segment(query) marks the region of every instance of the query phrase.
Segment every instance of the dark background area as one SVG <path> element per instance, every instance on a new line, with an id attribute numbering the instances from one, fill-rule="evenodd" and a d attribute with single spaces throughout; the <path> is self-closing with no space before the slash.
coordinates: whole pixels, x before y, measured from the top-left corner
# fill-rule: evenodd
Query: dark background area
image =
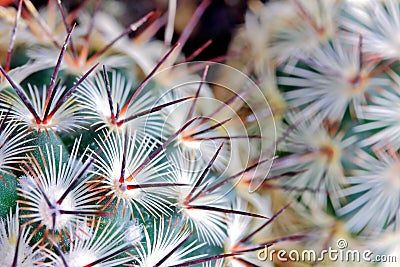
<path id="1" fill-rule="evenodd" d="M 226 54 L 232 35 L 237 27 L 244 22 L 244 16 L 246 9 L 246 0 L 213 0 L 203 15 L 200 22 L 195 29 L 187 43 L 183 48 L 183 52 L 187 56 L 203 45 L 209 40 L 212 40 L 212 44 L 193 60 L 208 60 Z M 127 26 L 152 10 L 157 10 L 162 12 L 166 12 L 168 5 L 168 0 L 120 0 L 115 1 L 105 0 L 112 8 L 112 2 L 121 2 L 125 4 L 123 15 L 119 20 L 121 24 Z M 64 0 L 62 2 L 65 8 L 71 10 L 82 2 L 82 0 Z M 201 1 L 193 0 L 178 0 L 178 7 L 183 4 L 194 7 L 198 6 Z M 47 0 L 31 0 L 38 8 L 46 4 Z M 164 38 L 164 29 L 162 27 L 155 37 L 161 40 Z M 175 32 L 173 40 L 174 43 L 180 35 Z M 187 16 L 188 14 L 177 14 Z M 17 2 L 17 0 L 12 1 Z"/>

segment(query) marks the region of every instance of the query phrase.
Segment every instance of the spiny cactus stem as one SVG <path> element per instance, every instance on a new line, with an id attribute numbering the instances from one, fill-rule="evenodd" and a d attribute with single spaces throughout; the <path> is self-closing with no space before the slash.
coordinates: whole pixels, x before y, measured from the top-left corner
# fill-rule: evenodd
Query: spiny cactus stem
<path id="1" fill-rule="evenodd" d="M 94 27 L 94 24 L 96 16 L 99 10 L 101 5 L 104 2 L 101 0 L 97 0 L 99 1 L 96 1 L 93 13 L 90 20 L 89 25 L 87 32 L 83 38 L 84 39 L 82 49 L 81 47 L 81 52 L 78 59 L 81 65 L 83 65 L 87 58 L 89 51 L 89 45 L 90 37 Z"/>
<path id="2" fill-rule="evenodd" d="M 328 171 L 329 167 L 329 163 L 326 163 L 324 168 L 323 170 L 323 174 L 322 172 L 321 177 L 317 187 L 316 190 L 320 189 L 323 185 L 325 181 Z"/>
<path id="3" fill-rule="evenodd" d="M 137 22 L 132 24 L 123 32 L 108 44 L 100 50 L 98 51 L 92 56 L 88 59 L 87 64 L 90 64 L 112 47 L 115 43 L 125 36 L 135 31 L 142 25 L 151 17 L 153 16 L 154 12 L 155 11 L 151 11 Z"/>
<path id="4" fill-rule="evenodd" d="M 162 265 L 169 257 L 173 255 L 173 253 L 179 249 L 193 234 L 193 232 L 192 232 L 189 234 L 180 242 L 167 254 L 159 261 L 156 263 L 154 267 L 158 267 Z"/>
<path id="5" fill-rule="evenodd" d="M 124 179 L 127 181 L 131 181 L 135 175 L 139 173 L 142 169 L 146 167 L 146 165 L 167 147 L 173 140 L 195 121 L 200 117 L 195 117 L 187 122 L 176 132 L 172 135 L 156 150 L 140 165 L 126 178 Z"/>
<path id="6" fill-rule="evenodd" d="M 50 107 L 55 95 L 56 90 L 53 90 L 48 101 L 48 103 L 46 103 L 46 108 L 43 115 L 42 122 L 43 124 L 47 124 L 48 122 L 48 118 Z M 59 79 L 56 84 L 55 87 L 56 88 L 58 88 L 61 82 L 61 80 Z M 45 127 L 46 132 L 47 134 L 47 130 Z M 40 132 L 39 133 L 40 135 Z"/>
<path id="7" fill-rule="evenodd" d="M 192 140 L 193 137 L 210 131 L 223 125 L 232 120 L 232 118 L 229 118 L 212 126 L 210 126 L 210 127 L 197 132 L 191 134 L 184 137 L 182 138 L 187 138 Z"/>
<path id="8" fill-rule="evenodd" d="M 126 252 L 135 248 L 135 246 L 129 246 L 125 248 L 122 248 L 108 255 L 106 255 L 102 257 L 97 260 L 96 260 L 89 264 L 82 266 L 85 267 L 92 267 L 106 260 L 116 256 L 122 253 Z"/>
<path id="9" fill-rule="evenodd" d="M 31 234 L 27 240 L 27 242 L 30 242 L 31 240 L 36 234 L 43 226 L 43 223 L 39 223 L 35 229 L 31 232 Z M 28 225 L 29 225 L 35 222 L 35 219 L 32 219 L 28 221 L 23 224 L 22 226 L 25 227 Z M 20 218 L 25 218 L 28 216 L 24 215 L 21 215 Z"/>
<path id="10" fill-rule="evenodd" d="M 190 186 L 189 184 L 179 183 L 152 183 L 150 184 L 144 184 L 132 185 L 128 185 L 127 184 L 126 189 L 129 190 L 148 188 L 167 187 L 172 186 Z"/>
<path id="11" fill-rule="evenodd" d="M 213 137 L 195 138 L 191 138 L 190 140 L 196 141 L 209 140 L 217 140 L 224 139 L 228 140 L 233 139 L 262 139 L 265 137 L 258 135 L 244 135 L 242 136 L 219 136 Z"/>
<path id="12" fill-rule="evenodd" d="M 123 184 L 125 179 L 125 175 L 126 161 L 126 157 L 128 142 L 129 136 L 128 138 L 128 133 L 129 132 L 125 131 L 124 143 L 123 152 L 122 164 L 121 168 L 121 172 L 119 182 L 121 184 Z"/>
<path id="13" fill-rule="evenodd" d="M 396 59 L 392 59 L 388 60 L 382 64 L 377 66 L 373 71 L 371 71 L 367 77 L 367 78 L 371 78 L 376 76 L 384 72 L 395 62 L 396 62 Z M 378 63 L 379 63 L 378 59 L 377 62 Z"/>
<path id="14" fill-rule="evenodd" d="M 44 20 L 40 17 L 39 13 L 33 4 L 30 0 L 24 0 L 24 3 L 26 7 L 30 13 L 37 22 L 42 30 L 43 30 L 45 34 L 58 49 L 61 49 L 62 47 L 58 42 L 51 32 L 47 25 L 47 23 L 43 21 Z"/>
<path id="15" fill-rule="evenodd" d="M 7 110 L 6 115 L 5 113 L 4 117 L 1 121 L 0 126 L 0 133 L 3 132 L 3 131 L 5 127 L 5 122 L 6 122 L 10 112 L 11 108 L 11 105 Z"/>
<path id="16" fill-rule="evenodd" d="M 175 56 L 171 57 L 170 62 L 175 62 L 176 58 L 181 51 L 182 48 L 186 43 L 191 34 L 196 26 L 200 20 L 200 19 L 204 12 L 211 3 L 211 0 L 203 0 L 197 8 L 191 18 L 187 25 L 185 27 L 182 33 L 177 42 L 181 44 L 182 44 L 181 48 L 176 51 Z"/>
<path id="17" fill-rule="evenodd" d="M 289 126 L 289 127 L 283 134 L 275 143 L 276 144 L 271 145 L 271 147 L 266 150 L 267 155 L 273 153 L 275 149 L 279 145 L 284 141 L 287 139 L 290 134 L 291 133 L 297 128 L 304 119 L 305 118 L 300 118 L 297 120 Z"/>
<path id="18" fill-rule="evenodd" d="M 191 61 L 200 54 L 207 48 L 212 44 L 212 40 L 208 40 L 207 42 L 202 45 L 202 46 L 195 50 L 192 54 L 187 57 L 181 62 L 177 63 L 186 63 Z"/>
<path id="19" fill-rule="evenodd" d="M 79 12 L 85 8 L 85 6 L 91 1 L 89 0 L 82 0 L 75 9 L 70 12 L 69 13 L 66 17 L 66 21 L 69 25 L 70 24 L 77 18 Z"/>
<path id="20" fill-rule="evenodd" d="M 359 72 L 361 72 L 362 68 L 363 60 L 362 47 L 363 37 L 360 33 L 359 36 L 359 42 L 358 47 L 359 63 Z"/>
<path id="21" fill-rule="evenodd" d="M 132 95 L 127 101 L 121 109 L 120 114 L 121 115 L 123 115 L 127 110 L 132 101 L 139 95 L 147 84 L 157 71 L 171 54 L 180 44 L 181 43 L 176 43 L 162 58 L 153 69 L 140 84 Z"/>
<path id="22" fill-rule="evenodd" d="M 20 244 L 21 236 L 21 227 L 18 227 L 18 235 L 17 237 L 15 250 L 13 260 L 11 267 L 17 267 L 18 265 L 18 256 Z M 22 1 L 23 0 L 19 1 L 22 2 Z"/>
<path id="23" fill-rule="evenodd" d="M 64 192 L 62 196 L 58 199 L 56 203 L 60 205 L 65 198 L 74 187 L 79 181 L 81 177 L 85 174 L 86 171 L 97 157 L 102 153 L 102 150 L 100 148 L 97 152 L 92 155 L 88 163 L 86 163 L 86 166 L 76 175 L 74 179 L 69 186 Z"/>
<path id="24" fill-rule="evenodd" d="M 97 63 L 78 80 L 64 95 L 56 104 L 52 111 L 49 114 L 49 111 L 45 112 L 43 119 L 41 119 L 33 107 L 31 103 L 27 98 L 20 87 L 16 84 L 3 68 L 4 67 L 0 66 L 0 71 L 8 81 L 15 91 L 21 100 L 32 115 L 34 117 L 35 121 L 38 125 L 43 124 L 47 124 L 47 123 L 57 111 L 65 102 L 68 98 L 74 91 L 90 74 L 98 65 L 100 63 Z M 49 100 L 53 99 L 53 93 L 48 94 Z M 46 111 L 51 105 L 49 102 L 46 108 Z"/>
<path id="25" fill-rule="evenodd" d="M 212 256 L 204 258 L 191 261 L 175 265 L 170 266 L 173 267 L 185 267 L 199 264 L 207 262 L 215 261 L 215 260 L 227 258 L 231 257 L 238 256 L 241 254 L 236 252 L 235 252 L 233 253 L 229 253 L 217 255 Z"/>
<path id="26" fill-rule="evenodd" d="M 55 87 L 55 84 L 60 68 L 66 49 L 69 41 L 71 37 L 72 32 L 77 24 L 74 24 L 68 32 L 67 37 L 66 35 L 65 41 L 61 50 L 55 67 L 53 73 L 51 77 L 49 88 L 48 87 L 47 93 L 46 100 L 43 113 L 43 120 L 45 120 L 49 112 L 50 106 L 50 101 L 52 97 L 53 91 Z"/>
<path id="27" fill-rule="evenodd" d="M 242 49 L 239 51 L 235 51 L 226 53 L 226 54 L 209 59 L 207 59 L 207 62 L 202 62 L 194 64 L 191 64 L 188 68 L 188 73 L 194 73 L 203 69 L 208 63 L 209 65 L 211 61 L 214 64 L 218 63 L 222 63 L 229 59 L 242 55 L 244 50 L 246 49 Z"/>
<path id="28" fill-rule="evenodd" d="M 295 7 L 296 7 L 298 11 L 300 16 L 311 26 L 316 33 L 321 34 L 323 33 L 324 29 L 317 24 L 313 19 L 310 14 L 306 11 L 302 4 L 298 0 L 294 0 Z M 319 2 L 316 4 L 320 4 Z"/>
<path id="29" fill-rule="evenodd" d="M 118 103 L 116 104 L 117 108 L 115 116 L 114 121 L 117 121 L 119 119 L 120 113 L 120 104 Z"/>
<path id="30" fill-rule="evenodd" d="M 196 92 L 195 98 L 186 117 L 186 120 L 190 120 L 188 119 L 192 118 L 194 112 L 195 106 L 197 102 L 198 96 L 199 98 L 200 91 L 205 80 L 209 69 L 209 65 L 206 65 L 205 69 L 204 69 L 202 77 L 197 91 Z"/>
<path id="31" fill-rule="evenodd" d="M 220 112 L 225 108 L 229 106 L 233 103 L 239 99 L 241 99 L 252 91 L 251 88 L 247 88 L 231 97 L 231 98 L 224 102 L 224 104 L 219 107 L 209 115 L 206 117 L 213 117 Z M 206 119 L 205 118 L 199 123 L 202 124 L 206 123 Z"/>
<path id="32" fill-rule="evenodd" d="M 29 111 L 30 111 L 34 118 L 37 124 L 41 124 L 41 120 L 39 116 L 34 109 L 32 105 L 25 95 L 22 90 L 12 79 L 3 68 L 4 67 L 0 66 L 0 70 L 1 72 L 8 81 L 15 91 Z"/>
<path id="33" fill-rule="evenodd" d="M 149 24 L 149 26 L 144 29 L 143 30 L 139 35 L 135 36 L 135 43 L 145 43 L 155 36 L 155 35 L 165 24 L 167 20 L 167 13 L 161 14 L 163 13 L 159 11 L 155 11 L 155 13 L 152 19 Z"/>
<path id="34" fill-rule="evenodd" d="M 55 248 L 59 255 L 64 265 L 64 267 L 69 267 L 69 265 L 67 261 L 64 256 L 64 254 L 60 248 L 58 247 L 57 243 L 53 241 L 53 244 L 52 244 Z"/>
<path id="35" fill-rule="evenodd" d="M 63 210 L 59 210 L 59 213 L 62 214 L 77 215 L 81 214 L 86 215 L 94 215 L 104 217 L 108 217 L 112 216 L 112 213 L 104 211 L 75 211 Z"/>
<path id="36" fill-rule="evenodd" d="M 19 0 L 17 12 L 12 30 L 10 41 L 8 48 L 6 62 L 5 70 L 7 73 L 10 69 L 11 60 L 12 52 L 14 45 L 16 37 L 18 22 L 21 16 L 22 4 L 23 0 Z"/>
<path id="37" fill-rule="evenodd" d="M 273 176 L 269 176 L 265 177 L 265 179 L 264 183 L 267 183 L 274 180 L 279 180 L 285 178 L 292 177 L 299 174 L 306 172 L 306 170 L 303 170 L 301 171 L 286 172 L 283 174 L 281 174 Z"/>
<path id="38" fill-rule="evenodd" d="M 192 199 L 192 196 L 195 191 L 200 185 L 210 170 L 212 166 L 220 152 L 224 144 L 224 142 L 222 142 L 215 153 L 210 161 L 206 167 L 203 171 L 201 175 L 198 179 L 193 187 L 185 199 L 186 199 L 187 203 L 190 203 Z"/>
<path id="39" fill-rule="evenodd" d="M 66 16 L 65 11 L 61 3 L 61 0 L 57 0 L 57 4 L 58 8 L 60 11 L 63 21 L 65 27 L 67 32 L 70 32 L 71 28 L 67 20 Z M 71 51 L 74 59 L 76 60 L 77 58 L 77 53 L 74 44 L 73 39 L 71 36 L 70 41 L 71 45 L 70 46 Z"/>
<path id="40" fill-rule="evenodd" d="M 115 198 L 115 196 L 111 197 L 106 201 L 108 202 L 103 205 L 103 209 L 104 209 L 108 208 L 111 203 L 112 203 Z M 102 195 L 96 203 L 97 204 L 101 203 L 104 200 L 108 198 L 111 193 L 107 193 L 103 195 Z M 117 204 L 114 208 L 113 212 L 114 214 L 117 208 Z M 100 191 L 103 192 L 107 190 L 102 190 L 104 191 Z"/>
<path id="41" fill-rule="evenodd" d="M 267 221 L 261 225 L 256 229 L 246 236 L 241 239 L 238 243 L 238 244 L 241 243 L 243 244 L 250 240 L 253 236 L 259 232 L 271 223 L 278 217 L 286 210 L 289 208 L 292 203 L 293 202 L 290 202 L 287 204 L 277 212 Z"/>
<path id="42" fill-rule="evenodd" d="M 318 193 L 323 193 L 328 194 L 330 193 L 326 190 L 322 188 L 318 188 L 300 187 L 284 185 L 265 184 L 265 180 L 262 184 L 264 189 L 273 189 L 289 191 L 295 192 L 299 192 L 303 193 L 305 192 Z"/>
<path id="43" fill-rule="evenodd" d="M 125 123 L 133 120 L 140 117 L 156 112 L 166 107 L 185 101 L 191 99 L 196 98 L 193 96 L 188 96 L 190 97 L 185 97 L 180 99 L 165 103 L 154 107 L 143 111 L 119 121 L 116 122 L 117 126 L 120 126 Z"/>
<path id="44" fill-rule="evenodd" d="M 164 43 L 166 46 L 170 46 L 173 37 L 175 25 L 175 20 L 177 8 L 177 0 L 171 0 L 170 2 L 169 0 L 168 11 L 168 17 L 167 22 L 165 27 L 164 38 Z"/>
<path id="45" fill-rule="evenodd" d="M 36 159 L 32 155 L 28 157 L 29 163 L 25 161 L 23 162 L 28 171 L 23 168 L 22 169 L 26 176 L 30 176 L 29 172 L 33 174 L 35 173 L 31 166 L 30 165 L 34 166 L 36 162 L 37 163 Z M 46 203 L 47 204 L 49 208 L 53 209 L 54 207 L 46 194 L 43 190 L 42 185 L 40 181 L 36 175 L 33 176 L 33 177 L 37 183 L 37 186 L 40 192 L 44 198 Z M 41 155 L 43 159 L 43 154 L 41 154 Z"/>
<path id="46" fill-rule="evenodd" d="M 108 75 L 106 66 L 104 64 L 103 66 L 103 74 L 106 87 L 107 94 L 108 98 L 109 106 L 111 115 L 111 119 L 114 123 L 115 119 L 115 116 L 113 106 L 113 101 L 111 93 L 110 84 Z"/>
<path id="47" fill-rule="evenodd" d="M 99 63 L 97 63 L 86 72 L 64 95 L 58 102 L 53 109 L 47 118 L 47 119 L 51 119 L 52 117 L 62 105 L 66 102 L 69 97 L 82 82 L 95 70 Z"/>
<path id="48" fill-rule="evenodd" d="M 221 212 L 227 214 L 235 214 L 247 216 L 264 219 L 269 219 L 268 217 L 261 215 L 248 212 L 222 208 L 210 206 L 202 205 L 188 205 L 184 207 L 188 209 L 194 209 L 212 211 Z"/>
<path id="49" fill-rule="evenodd" d="M 56 214 L 54 210 L 52 213 L 52 233 L 53 237 L 55 235 L 56 219 Z M 47 236 L 48 230 L 50 229 L 46 229 L 45 236 Z M 44 242 L 45 237 L 43 240 Z"/>
<path id="50" fill-rule="evenodd" d="M 255 163 L 251 165 L 242 171 L 238 172 L 237 174 L 233 175 L 218 183 L 212 187 L 203 192 L 200 196 L 203 196 L 215 190 L 229 182 L 242 175 L 248 172 L 262 164 L 271 161 L 271 159 L 263 159 L 265 160 L 258 161 Z"/>

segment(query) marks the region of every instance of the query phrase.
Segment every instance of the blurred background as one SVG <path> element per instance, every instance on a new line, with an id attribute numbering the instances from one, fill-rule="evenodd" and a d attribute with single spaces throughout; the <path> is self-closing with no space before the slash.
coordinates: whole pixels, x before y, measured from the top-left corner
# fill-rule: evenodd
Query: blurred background
<path id="1" fill-rule="evenodd" d="M 247 4 L 247 0 L 213 0 L 201 18 L 200 22 L 196 27 L 183 49 L 184 55 L 189 55 L 208 41 L 212 39 L 212 44 L 208 47 L 199 55 L 193 60 L 208 60 L 226 54 L 232 35 L 237 27 L 244 22 L 244 16 Z M 158 11 L 162 13 L 166 12 L 168 7 L 168 0 L 130 0 L 110 1 L 104 0 L 102 8 L 107 10 L 108 13 L 112 13 L 115 17 L 120 18 L 120 23 L 126 26 L 139 19 L 150 11 Z M 198 5 L 202 1 L 192 0 L 178 0 L 178 6 L 175 24 L 175 32 L 173 40 L 175 42 L 182 31 Z M 63 0 L 63 5 L 70 10 L 87 1 L 77 0 Z M 16 4 L 17 0 L 0 0 L 0 5 L 5 5 Z M 48 2 L 45 0 L 31 0 L 39 8 Z M 155 37 L 163 41 L 164 35 L 164 28 L 161 28 Z"/>

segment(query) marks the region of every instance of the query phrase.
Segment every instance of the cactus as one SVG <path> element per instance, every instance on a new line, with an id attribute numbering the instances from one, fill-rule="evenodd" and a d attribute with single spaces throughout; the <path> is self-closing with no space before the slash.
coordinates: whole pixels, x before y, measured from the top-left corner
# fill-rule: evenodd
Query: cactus
<path id="1" fill-rule="evenodd" d="M 353 1 L 349 0 L 295 0 L 291 1 L 270 1 L 264 4 L 259 1 L 250 1 L 245 24 L 238 32 L 231 46 L 231 53 L 240 52 L 237 58 L 230 59 L 230 64 L 255 78 L 271 106 L 278 131 L 277 157 L 263 186 L 283 189 L 286 194 L 272 192 L 272 206 L 288 200 L 295 201 L 283 216 L 282 223 L 274 228 L 276 232 L 287 234 L 306 229 L 321 235 L 317 242 L 306 242 L 300 249 L 313 249 L 318 252 L 327 247 L 337 248 L 336 241 L 345 238 L 348 242 L 349 248 L 362 250 L 373 248 L 374 254 L 391 255 L 392 264 L 363 261 L 362 266 L 395 266 L 399 259 L 396 242 L 392 242 L 398 237 L 399 207 L 398 166 L 398 118 L 397 114 L 399 81 L 398 66 L 399 47 L 397 41 L 400 5 L 396 0 Z M 361 266 L 356 262 L 325 261 L 330 266 Z"/>
<path id="2" fill-rule="evenodd" d="M 182 57 L 181 47 L 211 1 L 202 1 L 176 44 L 169 46 L 172 36 L 168 33 L 164 44 L 149 37 L 165 22 L 167 31 L 173 26 L 174 0 L 167 20 L 156 12 L 151 12 L 124 30 L 113 16 L 102 11 L 101 1 L 84 1 L 74 10 L 67 11 L 61 1 L 50 0 L 46 6 L 38 11 L 30 0 L 18 0 L 15 6 L 1 7 L 1 28 L 0 141 L 0 177 L 2 181 L 0 200 L 0 244 L 1 266 L 175 266 L 210 265 L 217 259 L 220 264 L 271 265 L 258 259 L 255 251 L 284 241 L 305 239 L 307 234 L 274 237 L 267 228 L 287 207 L 274 215 L 270 211 L 268 198 L 261 194 L 248 195 L 248 185 L 257 188 L 271 164 L 275 141 L 273 134 L 266 143 L 255 114 L 253 121 L 244 121 L 240 114 L 246 105 L 247 97 L 260 98 L 264 110 L 269 108 L 252 80 L 237 93 L 223 101 L 217 99 L 210 87 L 217 80 L 212 76 L 228 66 L 212 62 L 187 62 L 194 56 Z M 132 38 L 128 36 L 138 30 L 142 33 Z M 237 71 L 237 77 L 247 77 Z M 265 153 L 265 146 L 273 152 Z"/>
<path id="3" fill-rule="evenodd" d="M 274 266 L 292 266 L 283 259 L 262 258 L 267 248 L 322 251 L 328 247 L 363 251 L 372 249 L 373 255 L 398 255 L 400 183 L 398 179 L 400 143 L 397 112 L 400 81 L 398 70 L 399 48 L 397 34 L 400 18 L 400 3 L 396 0 L 309 0 L 249 1 L 244 25 L 237 32 L 230 45 L 226 65 L 215 62 L 190 62 L 211 43 L 206 43 L 191 55 L 184 57 L 181 49 L 211 1 L 201 0 L 175 44 L 172 38 L 177 2 L 171 0 L 166 14 L 151 12 L 124 29 L 101 1 L 84 1 L 73 10 L 67 10 L 61 1 L 50 0 L 44 8 L 37 10 L 30 0 L 20 0 L 0 10 L 0 180 L 0 266 Z M 312 265 L 359 266 L 358 261 L 325 259 Z M 165 24 L 165 42 L 151 38 Z M 387 265 L 364 261 L 363 266 Z"/>

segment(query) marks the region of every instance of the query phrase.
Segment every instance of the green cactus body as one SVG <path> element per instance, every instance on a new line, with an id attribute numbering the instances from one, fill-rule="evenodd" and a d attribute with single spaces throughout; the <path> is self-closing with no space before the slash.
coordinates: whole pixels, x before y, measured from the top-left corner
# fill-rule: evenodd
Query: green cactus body
<path id="1" fill-rule="evenodd" d="M 268 201 L 258 206 L 242 197 L 238 185 L 245 187 L 252 183 L 252 171 L 259 165 L 270 163 L 272 159 L 259 152 L 263 141 L 260 125 L 242 121 L 238 111 L 244 106 L 240 94 L 224 102 L 215 98 L 211 89 L 208 75 L 214 71 L 213 62 L 199 62 L 174 66 L 181 58 L 181 44 L 160 48 L 160 42 L 152 40 L 138 46 L 128 35 L 146 24 L 150 32 L 163 20 L 150 13 L 116 34 L 98 23 L 97 16 L 119 27 L 114 18 L 101 11 L 100 1 L 91 4 L 87 3 L 68 13 L 60 1 L 50 0 L 46 7 L 38 11 L 30 0 L 19 1 L 15 8 L 4 9 L 4 14 L 13 18 L 14 24 L 2 20 L 0 27 L 9 35 L 9 46 L 1 68 L 0 107 L 0 163 L 1 179 L 4 184 L 0 190 L 0 257 L 7 257 L 9 266 L 185 266 L 211 264 L 215 259 L 252 264 L 271 265 L 257 259 L 255 251 L 264 247 L 269 236 L 260 233 L 272 220 Z M 205 0 L 199 6 L 187 28 L 190 32 L 210 2 Z M 242 95 L 252 91 L 253 81 Z M 299 240 L 307 236 L 293 236 L 288 239 Z M 84 12 L 92 13 L 91 19 L 87 19 Z M 253 146 L 251 154 L 246 151 L 248 146 Z M 263 241 L 253 241 L 256 236 Z M 274 135 L 269 142 L 274 143 Z M 243 228 L 236 232 L 238 226 Z"/>

